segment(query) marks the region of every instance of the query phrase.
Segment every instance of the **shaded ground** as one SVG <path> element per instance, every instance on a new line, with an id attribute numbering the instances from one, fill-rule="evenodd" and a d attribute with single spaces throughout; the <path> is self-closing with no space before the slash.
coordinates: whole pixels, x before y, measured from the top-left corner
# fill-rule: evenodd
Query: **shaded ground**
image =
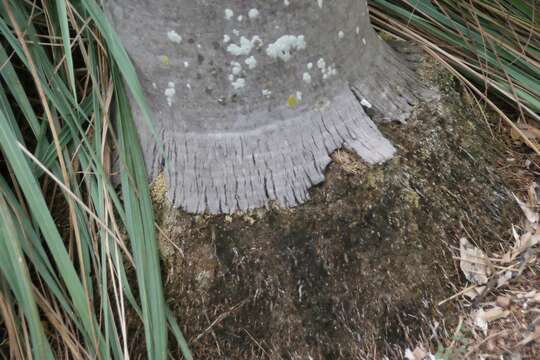
<path id="1" fill-rule="evenodd" d="M 163 199 L 163 183 L 154 187 L 160 223 L 166 236 L 160 237 L 168 302 L 181 322 L 196 359 L 354 359 L 396 357 L 405 346 L 421 336 L 420 327 L 437 320 L 439 332 L 449 325 L 443 316 L 449 309 L 434 304 L 454 294 L 451 284 L 460 282 L 449 248 L 458 245 L 459 238 L 466 235 L 486 248 L 510 229 L 510 219 L 517 213 L 496 170 L 502 151 L 481 123 L 465 110 L 460 97 L 453 94 L 455 105 L 448 98 L 440 104 L 423 106 L 406 125 L 383 125 L 382 130 L 400 150 L 398 156 L 385 165 L 368 168 L 348 152 L 337 152 L 327 172 L 327 182 L 312 190 L 312 200 L 299 208 L 289 210 L 271 209 L 238 216 L 193 216 L 168 208 Z"/>

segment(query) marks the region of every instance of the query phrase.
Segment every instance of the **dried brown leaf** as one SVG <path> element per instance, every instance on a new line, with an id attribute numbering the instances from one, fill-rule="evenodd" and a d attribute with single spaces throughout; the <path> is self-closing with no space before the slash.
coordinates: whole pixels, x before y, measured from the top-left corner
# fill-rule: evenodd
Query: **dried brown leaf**
<path id="1" fill-rule="evenodd" d="M 497 306 L 485 311 L 480 315 L 485 321 L 490 322 L 503 318 L 507 317 L 510 313 L 510 311 L 504 309 L 498 306 Z"/>
<path id="2" fill-rule="evenodd" d="M 467 279 L 471 282 L 479 285 L 486 284 L 491 273 L 489 260 L 482 250 L 471 244 L 465 237 L 460 240 L 460 267 Z"/>
<path id="3" fill-rule="evenodd" d="M 539 217 L 538 213 L 527 204 L 521 201 L 518 197 L 514 195 L 514 197 L 530 224 L 537 224 L 539 219 Z"/>
<path id="4" fill-rule="evenodd" d="M 422 348 L 417 346 L 414 350 L 414 351 L 409 350 L 411 349 L 406 349 L 404 357 L 408 360 L 423 360 L 429 354 Z"/>

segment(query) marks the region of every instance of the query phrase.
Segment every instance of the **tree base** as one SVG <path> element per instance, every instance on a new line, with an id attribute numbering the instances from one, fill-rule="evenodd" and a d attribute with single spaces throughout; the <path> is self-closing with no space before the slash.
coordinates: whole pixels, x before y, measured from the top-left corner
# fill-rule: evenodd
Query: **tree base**
<path id="1" fill-rule="evenodd" d="M 170 240 L 161 239 L 168 303 L 181 322 L 196 359 L 342 359 L 370 359 L 375 352 L 378 357 L 401 358 L 406 347 L 414 346 L 418 337 L 436 320 L 452 334 L 459 320 L 451 313 L 452 301 L 438 308 L 437 303 L 453 295 L 461 280 L 456 272 L 451 246 L 458 246 L 460 236 L 471 236 L 482 249 L 497 245 L 499 236 L 505 237 L 519 211 L 505 185 L 497 164 L 506 151 L 504 144 L 498 144 L 481 122 L 470 122 L 476 115 L 468 111 L 458 94 L 452 94 L 450 99 L 418 107 L 407 124 L 385 124 L 380 126 L 399 151 L 383 166 L 368 166 L 350 153 L 339 151 L 333 157 L 335 161 L 327 168 L 325 184 L 310 191 L 311 201 L 294 209 L 261 210 L 230 216 L 193 216 L 169 207 L 162 191 L 158 204 L 166 203 L 158 211 L 159 225 Z"/>
<path id="2" fill-rule="evenodd" d="M 377 128 L 370 116 L 380 120 L 405 122 L 419 99 L 429 100 L 435 93 L 422 86 L 405 62 L 384 43 L 380 42 L 381 50 L 375 52 L 379 55 L 372 59 L 370 76 L 347 83 L 338 83 L 327 92 L 335 95 L 331 98 L 319 98 L 314 106 L 295 109 L 285 106 L 267 111 L 260 111 L 249 115 L 253 121 L 260 121 L 262 117 L 268 125 L 246 132 L 184 133 L 167 130 L 161 132 L 165 158 L 170 160 L 164 164 L 169 186 L 169 198 L 173 205 L 192 213 L 230 213 L 268 206 L 272 201 L 283 207 L 295 207 L 309 199 L 309 188 L 324 181 L 324 172 L 331 160 L 330 156 L 336 149 L 345 148 L 355 151 L 367 164 L 379 164 L 389 159 L 395 154 L 395 148 Z M 154 150 L 146 154 L 153 179 L 161 170 L 157 148 L 147 145 L 143 148 Z"/>

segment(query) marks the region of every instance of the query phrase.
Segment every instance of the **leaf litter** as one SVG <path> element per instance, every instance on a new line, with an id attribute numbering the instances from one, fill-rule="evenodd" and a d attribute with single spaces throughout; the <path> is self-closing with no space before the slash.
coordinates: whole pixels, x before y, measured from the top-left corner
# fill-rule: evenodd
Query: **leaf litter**
<path id="1" fill-rule="evenodd" d="M 443 359 L 469 359 L 473 358 L 484 359 L 496 358 L 505 359 L 536 359 L 540 348 L 540 264 L 538 256 L 540 239 L 540 215 L 538 210 L 540 203 L 537 198 L 537 185 L 534 183 L 529 186 L 527 200 L 522 200 L 514 195 L 516 201 L 523 213 L 524 217 L 521 226 L 512 226 L 512 246 L 500 253 L 494 253 L 489 256 L 481 249 L 464 237 L 460 239 L 459 258 L 459 268 L 469 283 L 460 291 L 438 304 L 440 305 L 452 300 L 463 299 L 462 304 L 469 307 L 469 312 L 465 319 L 461 319 L 449 347 L 445 348 L 440 344 L 438 351 L 434 354 L 426 350 L 422 345 L 405 349 L 403 357 L 408 360 Z"/>

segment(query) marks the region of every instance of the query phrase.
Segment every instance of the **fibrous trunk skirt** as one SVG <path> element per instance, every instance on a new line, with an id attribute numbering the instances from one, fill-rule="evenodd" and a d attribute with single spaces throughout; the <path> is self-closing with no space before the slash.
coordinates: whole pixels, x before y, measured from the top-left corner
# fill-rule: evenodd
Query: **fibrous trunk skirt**
<path id="1" fill-rule="evenodd" d="M 107 0 L 107 10 L 137 68 L 156 120 L 158 139 L 154 138 L 143 124 L 141 111 L 133 106 L 151 179 L 164 170 L 168 181 L 169 197 L 173 204 L 190 212 L 226 213 L 266 206 L 271 200 L 288 207 L 307 201 L 310 187 L 323 181 L 331 153 L 342 147 L 351 149 L 369 164 L 381 163 L 395 155 L 395 148 L 380 132 L 368 114 L 377 115 L 377 119 L 405 121 L 418 99 L 427 94 L 403 61 L 378 36 L 371 27 L 365 0 L 300 0 L 278 1 L 256 0 Z"/>

